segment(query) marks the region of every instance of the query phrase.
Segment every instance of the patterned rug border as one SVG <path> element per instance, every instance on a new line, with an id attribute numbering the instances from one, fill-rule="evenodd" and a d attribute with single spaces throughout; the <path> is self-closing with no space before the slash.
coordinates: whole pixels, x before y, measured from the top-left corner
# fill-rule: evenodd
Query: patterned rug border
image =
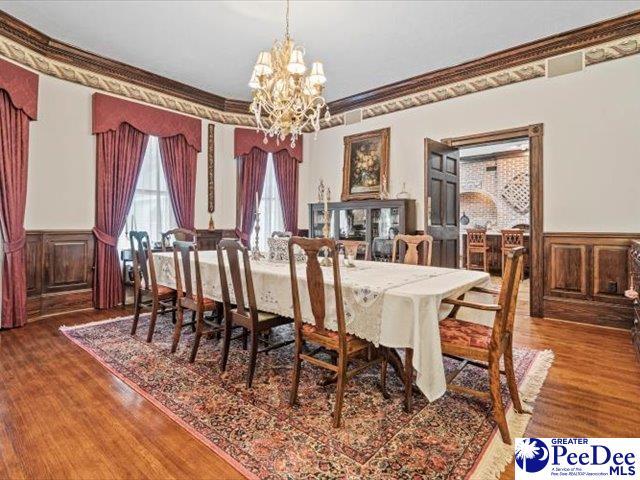
<path id="1" fill-rule="evenodd" d="M 70 341 L 89 354 L 112 374 L 135 391 L 206 446 L 226 461 L 247 478 L 257 480 L 258 477 L 214 443 L 192 427 L 131 380 L 116 370 L 104 361 L 100 357 L 93 349 L 70 336 L 67 332 L 120 321 L 131 319 L 132 315 L 118 317 L 70 326 L 63 325 L 58 329 Z M 493 480 L 498 479 L 514 456 L 514 446 L 504 444 L 498 432 L 497 426 L 495 427 L 478 460 L 466 477 L 471 480 Z M 538 396 L 554 360 L 554 354 L 552 350 L 540 350 L 529 367 L 519 388 L 522 401 L 526 404 L 535 402 Z M 516 414 L 511 404 L 506 413 L 507 420 L 512 438 L 522 437 L 532 417 L 532 413 L 524 414 Z M 151 314 L 142 314 L 141 318 L 149 316 Z"/>

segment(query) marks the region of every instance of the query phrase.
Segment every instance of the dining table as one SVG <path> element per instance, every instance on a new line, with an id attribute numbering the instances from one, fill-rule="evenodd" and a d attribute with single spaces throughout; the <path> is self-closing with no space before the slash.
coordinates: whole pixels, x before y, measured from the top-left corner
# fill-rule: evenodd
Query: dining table
<path id="1" fill-rule="evenodd" d="M 355 261 L 352 267 L 340 265 L 340 272 L 347 333 L 391 349 L 406 349 L 405 363 L 410 363 L 416 371 L 416 385 L 429 401 L 434 401 L 446 393 L 446 380 L 440 344 L 439 320 L 445 318 L 452 307 L 440 304 L 444 298 L 460 296 L 474 287 L 489 284 L 489 274 L 479 271 L 368 261 Z M 258 310 L 293 318 L 293 303 L 289 262 L 262 259 L 249 261 Z M 204 297 L 222 301 L 217 251 L 198 251 Z M 172 252 L 160 252 L 153 255 L 158 284 L 173 288 L 176 286 L 174 257 Z M 334 284 L 331 267 L 322 267 L 325 289 L 326 316 L 325 323 L 327 328 L 337 330 Z M 304 322 L 314 323 L 310 305 L 304 265 L 299 265 L 296 271 L 298 285 L 301 293 L 301 311 Z M 195 273 L 195 265 L 190 269 Z M 234 296 L 230 285 L 232 300 Z"/>

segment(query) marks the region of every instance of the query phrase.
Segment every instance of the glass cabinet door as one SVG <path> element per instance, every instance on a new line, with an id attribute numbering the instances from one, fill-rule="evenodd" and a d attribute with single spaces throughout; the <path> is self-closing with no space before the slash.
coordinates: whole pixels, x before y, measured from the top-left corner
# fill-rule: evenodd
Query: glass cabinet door
<path id="1" fill-rule="evenodd" d="M 377 208 L 371 210 L 371 218 L 372 238 L 393 238 L 400 230 L 400 215 L 399 208 Z"/>
<path id="2" fill-rule="evenodd" d="M 339 233 L 338 238 L 342 240 L 367 240 L 367 209 L 355 209 L 343 209 L 339 210 Z"/>
<path id="3" fill-rule="evenodd" d="M 314 238 L 318 238 L 323 237 L 324 217 L 324 212 L 323 208 L 318 208 L 313 210 L 313 216 L 310 234 Z M 330 237 L 335 239 L 335 224 L 334 226 L 335 210 L 329 210 L 329 217 Z"/>

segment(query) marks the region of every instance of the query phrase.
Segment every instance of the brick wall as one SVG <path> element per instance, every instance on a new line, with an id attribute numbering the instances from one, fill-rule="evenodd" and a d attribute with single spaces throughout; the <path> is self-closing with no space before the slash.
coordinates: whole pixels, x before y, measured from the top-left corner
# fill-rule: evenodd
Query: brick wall
<path id="1" fill-rule="evenodd" d="M 529 211 L 530 205 L 528 184 L 529 158 L 528 152 L 517 151 L 498 154 L 478 160 L 468 160 L 462 159 L 460 165 L 460 212 L 465 214 L 470 219 L 468 226 L 461 225 L 462 229 L 478 227 L 486 227 L 492 230 L 499 230 L 505 228 L 510 228 L 518 224 L 529 224 Z"/>

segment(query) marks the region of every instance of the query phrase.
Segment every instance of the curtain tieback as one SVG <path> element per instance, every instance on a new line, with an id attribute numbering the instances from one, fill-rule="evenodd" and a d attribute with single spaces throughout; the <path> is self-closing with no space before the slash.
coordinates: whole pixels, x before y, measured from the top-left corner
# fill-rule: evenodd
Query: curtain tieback
<path id="1" fill-rule="evenodd" d="M 109 246 L 116 247 L 117 245 L 117 237 L 111 236 L 100 230 L 95 226 L 92 230 L 94 234 L 98 241 Z"/>
<path id="2" fill-rule="evenodd" d="M 5 254 L 9 254 L 17 252 L 23 248 L 26 242 L 26 232 L 23 230 L 18 238 L 18 239 L 8 242 L 4 242 L 3 246 L 3 250 Z"/>

